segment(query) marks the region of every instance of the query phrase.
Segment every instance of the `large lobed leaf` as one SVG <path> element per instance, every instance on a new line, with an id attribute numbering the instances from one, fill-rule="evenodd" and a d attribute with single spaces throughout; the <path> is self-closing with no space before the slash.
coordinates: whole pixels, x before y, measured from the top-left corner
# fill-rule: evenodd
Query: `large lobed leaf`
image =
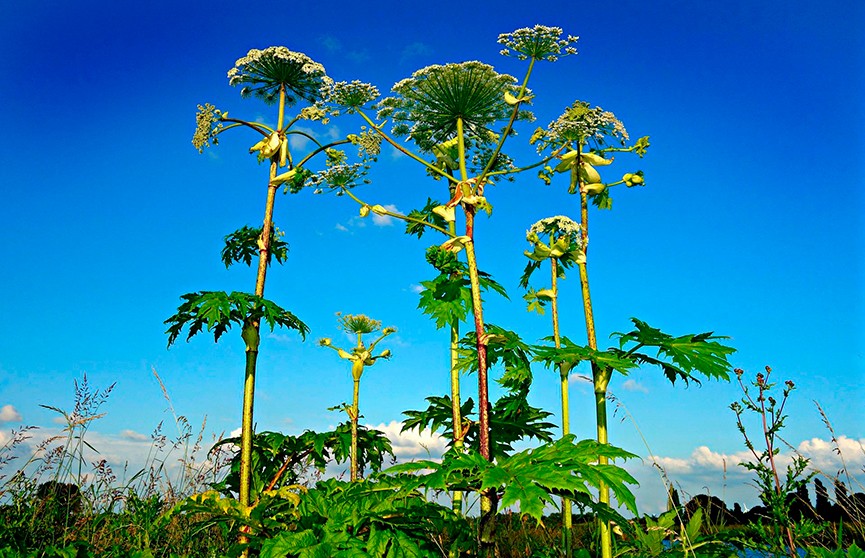
<path id="1" fill-rule="evenodd" d="M 167 330 L 169 347 L 174 343 L 184 327 L 188 327 L 187 341 L 204 329 L 213 333 L 215 342 L 234 324 L 244 325 L 248 322 L 265 321 L 271 330 L 278 326 L 297 330 L 304 339 L 309 330 L 308 326 L 293 314 L 273 302 L 256 295 L 236 291 L 229 294 L 222 291 L 202 291 L 181 295 L 182 303 L 175 314 L 163 322 L 169 325 Z"/>
<path id="2" fill-rule="evenodd" d="M 402 476 L 412 473 L 417 479 L 413 487 L 422 487 L 432 490 L 467 490 L 480 493 L 492 489 L 499 495 L 501 506 L 519 505 L 520 513 L 541 521 L 546 505 L 555 505 L 553 496 L 566 496 L 586 502 L 602 483 L 611 488 L 618 502 L 636 514 L 636 499 L 627 485 L 637 484 L 636 480 L 625 470 L 615 465 L 598 463 L 601 456 L 610 459 L 629 459 L 637 456 L 617 447 L 587 439 L 577 442 L 572 434 L 557 441 L 519 452 L 507 457 L 503 456 L 492 462 L 486 460 L 477 451 L 469 450 L 459 454 L 447 453 L 442 462 L 426 461 L 403 464 L 387 469 L 384 474 Z M 600 511 L 605 505 L 594 504 Z"/>
<path id="3" fill-rule="evenodd" d="M 669 380 L 673 383 L 679 378 L 686 382 L 692 381 L 699 382 L 692 373 L 696 372 L 710 379 L 728 380 L 732 367 L 727 358 L 736 350 L 716 341 L 728 338 L 723 336 L 716 336 L 711 332 L 696 334 L 690 334 L 674 337 L 650 326 L 638 319 L 631 318 L 637 329 L 627 333 L 616 332 L 612 336 L 618 338 L 621 356 L 642 364 L 648 364 L 660 366 Z M 637 351 L 643 347 L 657 349 L 654 357 Z M 624 350 L 630 344 L 631 348 Z"/>

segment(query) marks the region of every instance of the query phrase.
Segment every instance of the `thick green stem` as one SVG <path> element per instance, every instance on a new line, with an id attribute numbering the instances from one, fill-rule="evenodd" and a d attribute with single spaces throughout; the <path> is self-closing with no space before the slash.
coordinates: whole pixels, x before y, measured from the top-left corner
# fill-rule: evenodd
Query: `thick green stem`
<path id="1" fill-rule="evenodd" d="M 240 486 L 239 491 L 240 504 L 245 507 L 250 505 L 251 463 L 251 457 L 254 419 L 253 415 L 256 367 L 258 351 L 258 342 L 253 348 L 247 343 L 247 348 L 242 417 Z M 263 296 L 268 262 L 270 253 L 270 243 L 273 227 L 273 210 L 277 186 L 271 184 L 278 171 L 278 162 L 275 157 L 271 161 L 264 218 L 259 245 L 259 259 L 255 290 L 256 296 Z M 285 103 L 285 91 L 283 86 L 280 90 L 277 130 L 281 128 L 283 123 Z M 257 341 L 260 324 L 256 321 L 247 326 L 254 328 Z M 245 542 L 245 537 L 241 536 L 241 542 Z"/>
<path id="2" fill-rule="evenodd" d="M 551 301 L 554 343 L 557 349 L 561 348 L 558 306 L 558 259 L 552 256 L 551 261 L 552 300 Z M 560 363 L 559 368 L 561 387 L 562 431 L 562 436 L 570 434 L 569 415 L 569 387 L 568 383 L 569 367 Z M 562 498 L 563 542 L 566 558 L 572 558 L 572 502 L 566 498 Z"/>
<path id="3" fill-rule="evenodd" d="M 453 440 L 454 448 L 457 453 L 461 453 L 464 446 L 462 427 L 460 385 L 459 371 L 457 367 L 459 334 L 459 323 L 455 320 L 450 327 L 450 367 L 451 389 L 452 409 L 453 431 Z M 462 511 L 463 492 L 459 491 L 454 491 L 452 495 L 452 510 L 461 515 Z"/>
<path id="4" fill-rule="evenodd" d="M 595 394 L 597 441 L 602 444 L 608 444 L 606 397 L 611 371 L 597 366 L 593 361 L 592 366 L 593 385 Z M 578 264 L 581 286 L 588 346 L 592 349 L 597 350 L 597 342 L 586 260 Z M 572 170 L 572 180 L 576 180 L 580 192 L 581 208 L 581 233 L 583 248 L 587 259 L 588 241 L 588 196 L 579 181 L 576 164 Z M 608 522 L 599 519 L 601 558 L 612 558 L 612 544 L 610 526 Z M 610 489 L 602 480 L 599 484 L 599 502 L 609 505 L 610 501 Z M 609 460 L 605 457 L 599 457 L 599 464 L 607 464 Z M 578 163 L 581 158 L 578 153 Z"/>
<path id="5" fill-rule="evenodd" d="M 360 475 L 358 465 L 358 432 L 359 410 L 359 391 L 360 377 L 353 380 L 353 398 L 352 411 L 350 415 L 351 421 L 351 450 L 350 481 L 357 481 Z"/>
<path id="6" fill-rule="evenodd" d="M 242 416 L 241 449 L 241 467 L 240 474 L 242 479 L 251 479 L 251 458 L 253 433 L 252 428 L 253 424 L 254 378 L 258 353 L 258 350 L 246 350 L 246 358 L 244 390 Z M 239 489 L 240 502 L 244 505 L 249 505 L 250 499 L 250 482 L 241 482 Z"/>
<path id="7" fill-rule="evenodd" d="M 458 365 L 459 321 L 455 319 L 450 325 L 450 367 L 453 432 L 453 445 L 456 452 L 461 453 L 464 446 L 462 426 L 460 384 L 460 379 Z M 462 514 L 463 492 L 454 490 L 452 494 L 452 510 L 458 514 Z M 448 224 L 448 229 L 452 237 L 456 236 L 455 222 L 451 220 Z M 452 181 L 450 184 L 455 186 Z"/>

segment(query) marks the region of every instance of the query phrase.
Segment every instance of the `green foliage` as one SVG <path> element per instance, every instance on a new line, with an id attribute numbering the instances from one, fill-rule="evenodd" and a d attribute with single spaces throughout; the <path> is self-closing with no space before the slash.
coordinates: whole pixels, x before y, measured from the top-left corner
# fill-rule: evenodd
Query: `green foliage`
<path id="1" fill-rule="evenodd" d="M 269 488 L 276 489 L 300 483 L 309 466 L 323 473 L 329 462 L 344 463 L 350 458 L 351 436 L 351 425 L 349 421 L 339 424 L 333 431 L 322 432 L 306 431 L 298 436 L 287 435 L 276 432 L 261 432 L 253 436 L 250 495 L 255 498 Z M 376 472 L 380 470 L 386 458 L 394 459 L 392 447 L 388 438 L 381 431 L 358 426 L 358 462 L 361 467 L 367 467 Z M 239 490 L 240 474 L 240 453 L 231 460 L 229 474 L 219 483 L 213 485 L 214 489 L 226 495 L 237 494 Z M 221 440 L 213 449 L 226 445 L 239 445 L 240 437 Z"/>
<path id="2" fill-rule="evenodd" d="M 253 258 L 259 256 L 261 248 L 259 244 L 262 232 L 262 227 L 255 227 L 245 226 L 224 237 L 225 246 L 222 251 L 221 258 L 227 269 L 234 263 L 244 262 L 249 267 Z M 268 258 L 268 265 L 274 256 L 281 265 L 286 261 L 288 252 L 288 244 L 281 238 L 285 235 L 275 227 L 271 230 Z"/>
<path id="3" fill-rule="evenodd" d="M 420 282 L 422 288 L 418 308 L 433 319 L 438 329 L 465 321 L 472 309 L 471 287 L 467 265 L 457 259 L 456 254 L 433 245 L 426 252 L 427 261 L 441 272 L 434 280 Z M 506 290 L 488 274 L 478 270 L 480 286 L 483 291 L 493 291 L 507 299 Z"/>
<path id="4" fill-rule="evenodd" d="M 490 433 L 490 455 L 492 460 L 503 457 L 513 452 L 513 446 L 516 442 L 530 438 L 544 442 L 552 441 L 555 425 L 545 420 L 552 414 L 532 406 L 527 401 L 528 389 L 509 393 L 498 399 L 489 411 Z M 454 441 L 452 425 L 452 404 L 450 396 L 433 396 L 425 399 L 430 403 L 427 409 L 421 411 L 413 410 L 404 411 L 403 431 L 428 428 L 434 432 L 441 429 L 448 441 L 448 446 L 453 447 Z M 470 398 L 461 404 L 461 416 L 464 420 L 462 443 L 476 451 L 480 450 L 479 435 L 476 423 L 470 419 L 474 410 L 474 401 Z"/>
<path id="5" fill-rule="evenodd" d="M 483 493 L 491 490 L 496 493 L 502 506 L 520 505 L 520 513 L 541 522 L 545 507 L 555 504 L 553 496 L 563 496 L 573 499 L 609 516 L 617 514 L 606 506 L 592 502 L 592 488 L 597 489 L 602 482 L 611 487 L 619 502 L 632 512 L 636 511 L 635 498 L 626 485 L 637 483 L 624 469 L 614 465 L 596 463 L 601 456 L 611 459 L 629 459 L 637 456 L 618 448 L 591 440 L 575 441 L 574 435 L 568 435 L 559 440 L 490 461 L 471 448 L 463 453 L 447 452 L 441 463 L 425 460 L 394 466 L 384 472 L 391 475 L 414 474 L 415 480 L 404 480 L 408 487 L 423 487 L 429 490 L 459 490 Z"/>
<path id="6" fill-rule="evenodd" d="M 301 498 L 297 510 L 298 520 L 293 530 L 283 532 L 263 543 L 260 556 L 264 558 L 293 557 L 349 558 L 353 557 L 376 558 L 412 558 L 441 555 L 442 534 L 448 533 L 453 541 L 464 546 L 470 541 L 465 521 L 440 505 L 429 502 L 417 491 L 407 489 L 394 479 L 382 475 L 374 482 L 345 483 L 332 479 L 320 483 Z"/>
<path id="7" fill-rule="evenodd" d="M 207 331 L 213 332 L 215 342 L 235 323 L 243 326 L 263 320 L 272 330 L 277 326 L 295 329 L 305 338 L 310 329 L 293 314 L 274 303 L 259 296 L 235 291 L 230 294 L 220 291 L 201 291 L 180 296 L 185 302 L 179 306 L 176 314 L 167 319 L 164 323 L 170 325 L 166 332 L 169 336 L 168 345 L 171 346 L 180 334 L 184 327 L 188 327 L 187 341 L 206 327 Z"/>
<path id="8" fill-rule="evenodd" d="M 631 359 L 623 357 L 621 351 L 614 349 L 602 351 L 575 343 L 567 337 L 562 337 L 560 341 L 562 347 L 556 348 L 553 344 L 554 340 L 551 336 L 543 339 L 552 345 L 538 345 L 532 347 L 535 360 L 541 362 L 548 368 L 557 369 L 560 364 L 564 370 L 570 370 L 575 367 L 581 362 L 588 361 L 604 369 L 613 370 L 626 375 L 632 370 L 638 367 L 638 363 Z"/>
<path id="9" fill-rule="evenodd" d="M 442 205 L 441 203 L 430 198 L 428 198 L 426 203 L 423 208 L 411 210 L 407 215 L 405 233 L 411 235 L 421 238 L 427 229 L 427 224 L 431 224 L 443 229 L 447 229 L 448 225 L 444 218 L 440 215 L 434 212 L 433 209 Z"/>
<path id="10" fill-rule="evenodd" d="M 716 341 L 729 338 L 724 336 L 716 336 L 711 332 L 696 334 L 688 334 L 676 337 L 664 333 L 635 318 L 631 318 L 637 329 L 627 333 L 615 333 L 611 336 L 618 338 L 620 350 L 631 344 L 629 349 L 622 353 L 623 357 L 631 359 L 640 364 L 648 364 L 660 366 L 666 376 L 673 384 L 679 377 L 686 383 L 693 381 L 699 384 L 699 380 L 693 377 L 692 372 L 697 372 L 710 379 L 729 380 L 730 365 L 727 359 L 735 350 Z M 644 347 L 656 349 L 658 353 L 653 357 L 636 351 Z M 666 357 L 673 362 L 665 361 L 658 357 Z"/>
<path id="11" fill-rule="evenodd" d="M 505 389 L 514 390 L 528 389 L 532 381 L 531 362 L 532 358 L 532 348 L 527 344 L 514 332 L 493 324 L 486 324 L 485 343 L 487 347 L 487 357 L 488 369 L 500 364 L 504 367 L 504 374 L 497 380 Z M 473 331 L 466 334 L 459 342 L 459 355 L 457 367 L 462 372 L 477 373 L 478 368 L 477 357 L 477 335 Z"/>
<path id="12" fill-rule="evenodd" d="M 229 557 L 239 556 L 245 551 L 264 557 L 379 557 L 386 558 L 434 556 L 444 543 L 443 535 L 448 534 L 452 544 L 466 545 L 470 543 L 466 522 L 439 504 L 428 502 L 417 490 L 407 489 L 399 480 L 384 475 L 373 481 L 367 480 L 349 483 L 333 479 L 321 481 L 313 488 L 289 487 L 263 493 L 246 515 L 236 501 L 212 491 L 191 497 L 175 506 L 166 517 L 182 515 L 198 517 L 200 526 L 215 526 L 221 528 L 227 540 L 234 540 L 242 531 L 249 540 L 247 544 L 235 543 L 229 546 L 225 555 Z"/>
<path id="13" fill-rule="evenodd" d="M 566 337 L 561 338 L 561 348 L 545 345 L 532 347 L 535 360 L 543 362 L 545 366 L 554 368 L 561 364 L 569 369 L 584 361 L 588 361 L 601 370 L 614 371 L 627 375 L 631 370 L 646 364 L 660 367 L 667 378 L 673 383 L 681 378 L 686 384 L 690 382 L 701 383 L 693 374 L 698 373 L 710 379 L 728 379 L 731 366 L 726 358 L 736 350 L 715 341 L 727 337 L 715 336 L 711 332 L 673 337 L 635 318 L 631 318 L 637 329 L 627 333 L 615 333 L 611 336 L 618 338 L 619 347 L 613 347 L 603 351 L 576 344 Z M 654 356 L 640 350 L 646 348 L 656 350 Z M 546 338 L 547 342 L 552 343 L 552 338 Z"/>
<path id="14" fill-rule="evenodd" d="M 842 548 L 832 549 L 817 547 L 810 547 L 806 548 L 805 558 L 865 558 L 865 550 L 861 549 L 854 543 L 846 550 Z"/>
<path id="15" fill-rule="evenodd" d="M 815 476 L 816 472 L 805 473 L 810 461 L 800 455 L 795 455 L 782 478 L 774 458 L 781 452 L 775 445 L 787 417 L 784 413 L 784 408 L 789 396 L 795 387 L 792 381 L 785 382 L 780 403 L 770 393 L 776 384 L 768 382 L 772 369 L 766 366 L 766 374 L 758 373 L 752 385 L 758 391 L 754 397 L 743 380 L 744 372 L 738 368 L 735 372 L 744 397 L 738 402 L 734 402 L 730 407 L 735 413 L 737 427 L 743 437 L 746 446 L 754 458 L 753 462 L 740 462 L 741 466 L 755 473 L 761 501 L 768 508 L 770 523 L 767 528 L 759 531 L 758 546 L 773 553 L 793 553 L 798 546 L 797 535 L 790 513 L 793 502 L 789 495 L 798 492 Z M 758 416 L 762 429 L 760 438 L 766 447 L 758 451 L 749 436 L 743 421 L 743 415 L 747 411 Z"/>
<path id="16" fill-rule="evenodd" d="M 621 544 L 616 556 L 636 556 L 642 558 L 692 556 L 726 558 L 734 558 L 738 555 L 732 547 L 715 537 L 703 535 L 701 531 L 703 525 L 702 510 L 698 508 L 694 514 L 684 524 L 678 510 L 672 510 L 655 519 L 646 516 L 640 523 L 645 523 L 645 528 L 635 521 L 627 526 L 631 539 Z"/>

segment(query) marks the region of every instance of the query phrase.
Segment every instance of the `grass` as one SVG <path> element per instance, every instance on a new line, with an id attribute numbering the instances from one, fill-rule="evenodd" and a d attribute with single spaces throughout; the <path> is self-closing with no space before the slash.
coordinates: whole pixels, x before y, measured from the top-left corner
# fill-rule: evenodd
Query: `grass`
<path id="1" fill-rule="evenodd" d="M 204 454 L 205 421 L 195 430 L 186 418 L 176 413 L 164 386 L 155 371 L 166 401 L 175 433 L 168 436 L 163 422 L 154 429 L 145 465 L 128 476 L 125 470 L 117 474 L 86 440 L 93 424 L 105 415 L 99 412 L 114 387 L 98 391 L 84 379 L 75 384 L 75 403 L 71 413 L 50 406 L 66 423 L 59 433 L 48 435 L 34 445 L 42 431 L 30 426 L 13 430 L 6 444 L 0 449 L 0 558 L 58 556 L 99 557 L 216 557 L 231 554 L 234 541 L 216 526 L 202 528 L 204 516 L 165 513 L 193 494 L 203 493 L 227 474 L 234 447 L 223 445 L 217 453 Z M 705 510 L 706 498 L 697 498 L 675 508 L 675 519 L 664 524 L 663 518 L 638 518 L 623 527 L 614 542 L 615 556 L 728 556 L 732 548 L 759 550 L 770 526 L 755 516 L 738 516 L 726 510 Z M 817 472 L 831 483 L 837 480 L 835 496 L 823 502 L 803 502 L 790 524 L 799 545 L 815 556 L 834 556 L 839 550 L 865 548 L 865 500 L 851 494 L 863 490 L 850 473 L 834 430 L 826 414 L 817 406 L 845 468 L 836 476 Z M 502 513 L 496 536 L 498 558 L 560 557 L 561 515 L 555 512 L 539 523 L 513 512 Z M 573 515 L 574 556 L 596 556 L 599 538 L 594 517 L 590 513 Z M 833 515 L 827 518 L 818 517 L 828 509 Z M 702 502 L 704 509 L 693 519 Z M 308 475 L 313 484 L 317 476 Z"/>

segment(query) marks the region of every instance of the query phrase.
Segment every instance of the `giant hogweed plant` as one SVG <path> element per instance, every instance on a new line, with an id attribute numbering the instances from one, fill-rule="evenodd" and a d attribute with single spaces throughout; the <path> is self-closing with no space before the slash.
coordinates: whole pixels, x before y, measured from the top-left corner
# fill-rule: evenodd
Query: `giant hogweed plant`
<path id="1" fill-rule="evenodd" d="M 584 260 L 583 241 L 580 225 L 564 215 L 539 220 L 528 229 L 526 237 L 531 246 L 531 251 L 523 252 L 529 260 L 519 284 L 528 291 L 524 298 L 528 303 L 528 310 L 543 314 L 547 303 L 551 305 L 552 328 L 552 339 L 556 349 L 561 349 L 561 339 L 559 323 L 558 282 L 565 277 L 564 269 Z M 560 378 L 562 436 L 567 436 L 570 432 L 569 376 L 571 367 L 564 363 L 558 363 L 557 367 Z M 566 497 L 562 502 L 563 530 L 563 543 L 567 558 L 572 557 L 572 504 Z M 529 282 L 532 275 L 547 260 L 550 264 L 550 287 L 538 290 L 529 287 Z"/>
<path id="2" fill-rule="evenodd" d="M 326 122 L 328 114 L 314 104 L 321 99 L 321 88 L 332 83 L 322 66 L 305 55 L 282 47 L 270 47 L 262 50 L 252 49 L 228 71 L 229 85 L 242 87 L 240 96 L 257 98 L 276 108 L 276 125 L 232 117 L 209 103 L 199 107 L 193 144 L 201 153 L 206 146 L 217 145 L 220 135 L 233 128 L 251 130 L 258 139 L 248 150 L 269 167 L 262 227 L 244 227 L 226 236 L 222 258 L 226 266 L 240 262 L 251 265 L 257 255 L 257 271 L 254 293 L 206 291 L 185 294 L 176 314 L 167 319 L 169 346 L 174 343 L 184 328 L 188 328 L 187 340 L 206 329 L 213 334 L 215 342 L 233 325 L 239 325 L 246 348 L 246 360 L 243 399 L 240 455 L 239 500 L 241 508 L 249 505 L 253 432 L 253 418 L 256 366 L 260 342 L 260 330 L 262 322 L 272 329 L 278 326 L 296 330 L 304 337 L 309 329 L 296 316 L 264 297 L 267 270 L 274 256 L 281 264 L 285 259 L 288 247 L 274 225 L 275 194 L 279 188 L 294 189 L 324 173 L 334 173 L 345 159 L 335 146 L 358 141 L 356 136 L 323 145 L 308 133 L 294 126 L 304 120 Z M 301 135 L 312 141 L 314 148 L 303 156 L 294 154 L 289 140 L 292 135 Z M 326 169 L 317 175 L 306 167 L 312 158 L 320 154 L 326 155 Z M 286 110 L 299 102 L 307 103 L 292 117 Z"/>
<path id="3" fill-rule="evenodd" d="M 359 391 L 361 378 L 366 368 L 372 366 L 380 359 L 390 359 L 391 351 L 386 349 L 377 355 L 373 354 L 378 343 L 388 336 L 396 332 L 396 328 L 392 327 L 381 328 L 381 322 L 362 314 L 354 315 L 339 315 L 338 320 L 343 331 L 356 337 L 356 345 L 348 351 L 333 345 L 331 338 L 323 338 L 318 342 L 321 346 L 330 348 L 337 352 L 340 358 L 348 361 L 351 365 L 351 373 L 353 381 L 353 393 L 352 404 L 342 406 L 349 417 L 351 425 L 350 480 L 357 481 L 362 475 L 358 462 L 358 425 L 360 416 L 359 403 Z M 363 340 L 364 335 L 372 334 L 381 330 L 379 337 L 366 346 Z"/>
<path id="4" fill-rule="evenodd" d="M 560 160 L 555 166 L 545 165 L 538 175 L 548 185 L 559 172 L 568 175 L 568 193 L 580 196 L 580 236 L 582 253 L 575 262 L 579 270 L 587 346 L 577 345 L 565 337 L 552 339 L 554 346 L 539 347 L 535 356 L 550 366 L 573 368 L 582 360 L 591 363 L 593 388 L 595 399 L 597 441 L 603 444 L 608 443 L 608 425 L 606 403 L 609 383 L 614 372 L 626 373 L 641 365 L 659 366 L 672 384 L 678 379 L 697 382 L 694 372 L 708 378 L 728 380 L 731 367 L 726 358 L 735 350 L 718 342 L 724 337 L 714 336 L 711 332 L 673 337 L 637 319 L 632 319 L 636 329 L 627 333 L 614 333 L 620 346 L 599 352 L 588 275 L 589 202 L 601 209 L 612 209 L 611 188 L 623 185 L 628 188 L 645 185 L 643 171 L 625 172 L 620 180 L 605 182 L 596 167 L 607 167 L 613 163 L 615 153 L 636 153 L 641 159 L 650 145 L 647 135 L 628 145 L 629 137 L 624 125 L 610 112 L 582 101 L 576 101 L 558 118 L 545 129 L 538 129 L 531 139 L 539 153 L 555 152 Z M 601 554 L 605 558 L 612 556 L 611 534 L 608 524 L 601 522 Z M 610 496 L 608 488 L 602 485 L 598 496 L 601 502 L 609 503 Z M 539 304 L 544 297 L 534 294 Z M 653 356 L 646 349 L 656 351 Z"/>
<path id="5" fill-rule="evenodd" d="M 503 52 L 529 62 L 522 82 L 512 76 L 496 72 L 491 66 L 475 61 L 428 66 L 394 85 L 393 95 L 376 103 L 377 114 L 373 117 L 366 106 L 377 98 L 370 85 L 363 89 L 360 84 L 333 85 L 327 100 L 361 116 L 370 128 L 386 142 L 423 166 L 430 175 L 447 181 L 450 197 L 447 203 L 432 208 L 431 212 L 448 223 L 446 228 L 435 222 L 436 218 L 420 219 L 388 212 L 382 205 L 369 205 L 345 188 L 340 189 L 361 204 L 361 215 L 371 211 L 406 219 L 437 230 L 448 238 L 440 247 L 453 252 L 465 251 L 471 292 L 478 374 L 479 454 L 490 460 L 490 431 L 487 348 L 489 338 L 485 329 L 475 242 L 475 225 L 477 212 L 491 213 L 492 207 L 486 196 L 486 188 L 500 179 L 549 161 L 553 154 L 538 164 L 519 169 L 502 150 L 505 142 L 513 133 L 515 121 L 533 119 L 532 114 L 523 108 L 533 98 L 527 83 L 538 61 L 554 61 L 558 56 L 575 54 L 576 37 L 562 38 L 562 30 L 554 27 L 536 26 L 501 35 L 498 41 L 506 47 Z M 494 490 L 482 498 L 482 522 L 488 522 L 495 512 Z M 456 210 L 459 206 L 464 220 L 464 234 L 456 235 Z M 394 120 L 390 132 L 385 131 L 385 119 Z M 414 150 L 404 145 L 400 137 L 414 144 Z M 454 417 L 461 408 L 454 397 Z"/>

